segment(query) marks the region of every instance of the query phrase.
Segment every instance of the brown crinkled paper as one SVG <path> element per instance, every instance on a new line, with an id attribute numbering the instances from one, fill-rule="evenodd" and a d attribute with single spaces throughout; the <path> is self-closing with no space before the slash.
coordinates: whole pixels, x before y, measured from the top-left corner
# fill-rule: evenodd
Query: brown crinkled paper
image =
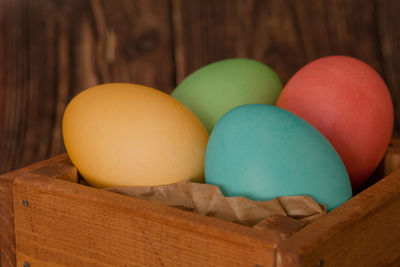
<path id="1" fill-rule="evenodd" d="M 308 223 L 326 213 L 325 207 L 315 202 L 312 197 L 306 196 L 286 196 L 278 197 L 270 201 L 253 201 L 244 197 L 224 197 L 218 187 L 213 185 L 189 182 L 182 182 L 173 184 L 157 186 L 119 187 L 107 188 L 106 190 L 154 202 L 163 204 L 217 218 L 250 226 L 253 226 L 270 216 L 275 215 L 287 216 L 302 222 L 303 226 Z"/>

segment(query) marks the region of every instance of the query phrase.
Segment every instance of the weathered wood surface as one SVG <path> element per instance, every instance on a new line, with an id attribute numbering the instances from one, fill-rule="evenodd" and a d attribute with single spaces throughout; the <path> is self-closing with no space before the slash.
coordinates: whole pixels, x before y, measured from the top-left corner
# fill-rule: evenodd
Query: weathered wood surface
<path id="1" fill-rule="evenodd" d="M 362 261 L 363 266 L 375 266 L 381 264 L 395 264 L 399 262 L 400 219 L 398 211 L 400 203 L 400 171 L 387 177 L 328 214 L 305 227 L 303 223 L 274 215 L 253 229 L 243 226 L 157 204 L 75 184 L 78 175 L 75 168 L 64 154 L 0 177 L 0 221 L 2 226 L 0 236 L 2 266 L 20 266 L 27 261 L 33 266 L 74 266 L 87 265 L 106 266 L 135 265 L 196 266 L 230 266 L 234 265 L 253 266 L 296 266 L 300 264 L 315 266 L 321 260 L 328 266 L 351 266 Z M 388 150 L 387 162 L 391 161 L 394 151 Z M 396 159 L 390 166 L 399 169 Z"/>
<path id="2" fill-rule="evenodd" d="M 234 57 L 248 57 L 262 61 L 276 70 L 284 82 L 306 63 L 316 58 L 333 54 L 344 54 L 360 58 L 375 68 L 385 79 L 392 93 L 396 114 L 395 134 L 399 135 L 400 115 L 399 107 L 400 95 L 400 20 L 397 13 L 400 8 L 400 2 L 395 0 L 329 0 L 323 1 L 265 0 L 187 0 L 118 0 L 114 1 L 94 0 L 48 1 L 0 0 L 0 174 L 64 152 L 61 134 L 61 123 L 63 111 L 68 101 L 79 92 L 88 87 L 102 82 L 130 82 L 148 85 L 170 93 L 178 82 L 196 69 L 216 60 Z"/>
<path id="3" fill-rule="evenodd" d="M 280 239 L 279 233 L 265 229 L 259 231 L 248 227 L 188 212 L 158 204 L 55 179 L 28 173 L 14 179 L 13 187 L 13 199 L 15 227 L 16 261 L 18 267 L 26 261 L 35 266 L 201 266 L 274 266 L 275 245 Z M 28 205 L 24 205 L 24 200 L 28 200 Z"/>
<path id="4" fill-rule="evenodd" d="M 365 190 L 323 217 L 308 225 L 280 243 L 277 256 L 277 266 L 319 266 L 320 261 L 326 266 L 400 266 L 400 260 L 400 186 L 400 171 L 398 170 L 380 181 L 373 186 Z"/>
<path id="5" fill-rule="evenodd" d="M 127 265 L 141 263 L 147 266 L 146 261 L 157 259 L 153 265 L 164 264 L 168 266 L 182 265 L 199 266 L 212 265 L 219 266 L 235 264 L 272 266 L 275 260 L 274 251 L 279 240 L 286 238 L 305 225 L 306 223 L 281 216 L 272 216 L 257 225 L 254 229 L 152 203 L 78 185 L 56 181 L 61 180 L 78 183 L 78 173 L 66 154 L 63 154 L 10 173 L 0 176 L 0 220 L 2 228 L 0 234 L 0 266 L 16 266 L 25 261 L 37 266 L 54 266 L 61 264 L 70 266 L 91 265 Z M 168 248 L 166 252 L 155 253 L 156 249 L 145 245 L 154 242 Z M 130 232 L 132 242 L 123 243 L 120 238 L 122 233 Z M 121 217 L 125 224 L 110 224 L 108 218 Z M 110 242 L 117 245 L 112 248 L 120 253 L 118 260 L 113 256 L 117 252 L 108 253 Z M 87 250 L 96 242 L 98 251 L 105 251 L 99 255 Z M 138 233 L 136 220 L 142 221 L 142 228 Z M 100 240 L 96 240 L 100 234 L 111 232 L 106 239 L 102 235 Z M 21 180 L 24 180 L 23 192 L 19 194 Z M 82 236 L 81 230 L 86 233 L 83 239 L 76 240 L 76 236 Z M 138 235 L 147 237 L 144 245 L 142 239 L 137 240 Z M 126 221 L 125 214 L 131 215 L 131 220 Z M 65 242 L 69 243 L 69 252 L 64 252 L 67 246 Z M 164 225 L 165 220 L 169 221 L 169 227 Z M 181 232 L 183 225 L 187 231 Z M 163 233 L 164 229 L 168 229 L 169 233 Z M 166 238 L 159 240 L 160 234 Z M 85 220 L 81 219 L 85 216 L 90 216 Z M 155 224 L 154 228 L 146 228 Z M 69 229 L 67 233 L 61 229 Z M 88 209 L 93 213 L 88 215 Z M 71 221 L 76 221 L 73 227 Z M 207 238 L 211 240 L 198 241 Z M 216 254 L 221 249 L 225 251 Z M 181 243 L 177 243 L 178 236 Z M 92 229 L 90 234 L 87 229 Z"/>
<path id="6" fill-rule="evenodd" d="M 25 261 L 34 266 L 55 266 L 59 264 L 70 266 L 91 265 L 104 265 L 113 266 L 142 264 L 175 266 L 179 263 L 183 266 L 203 266 L 211 264 L 218 266 L 235 264 L 272 266 L 274 262 L 274 251 L 279 240 L 288 236 L 305 224 L 289 220 L 272 218 L 259 225 L 254 229 L 156 204 L 79 185 L 58 181 L 62 180 L 76 183 L 78 179 L 77 169 L 73 166 L 66 153 L 10 173 L 0 176 L 0 220 L 1 224 L 0 241 L 0 265 L 9 267 L 22 265 Z M 95 243 L 97 252 L 91 251 Z M 139 231 L 137 223 L 142 225 Z M 22 202 L 27 200 L 27 206 Z M 156 261 L 148 263 L 149 259 Z M 121 239 L 122 232 L 125 237 Z"/>
<path id="7" fill-rule="evenodd" d="M 35 1 L 13 0 L 0 0 L 0 153 L 0 174 L 64 152 L 64 147 L 61 135 L 61 122 L 64 109 L 69 100 L 79 92 L 88 87 L 102 82 L 132 82 L 148 85 L 169 92 L 173 89 L 174 71 L 169 5 L 168 1 L 127 0 L 109 1 L 85 0 L 57 1 L 39 0 Z"/>
<path id="8" fill-rule="evenodd" d="M 61 131 L 61 121 L 64 108 L 72 97 L 87 87 L 104 82 L 129 82 L 145 84 L 170 93 L 179 81 L 198 68 L 213 61 L 233 57 L 248 57 L 262 61 L 276 70 L 285 83 L 301 66 L 316 58 L 333 54 L 343 54 L 358 57 L 374 67 L 387 82 L 393 98 L 396 116 L 395 137 L 400 134 L 400 25 L 398 13 L 400 2 L 395 0 L 329 0 L 323 1 L 265 0 L 187 0 L 117 0 L 113 1 L 97 0 L 48 1 L 0 0 L 0 174 L 64 152 Z M 6 195 L 11 189 L 11 180 L 3 180 L 0 189 L 0 223 L 11 227 L 10 202 L 13 195 Z M 5 237 L 2 242 L 12 242 Z M 393 167 L 385 163 L 385 169 Z"/>
<path id="9" fill-rule="evenodd" d="M 262 61 L 276 70 L 284 82 L 301 66 L 316 58 L 332 54 L 344 54 L 357 57 L 372 65 L 385 79 L 391 91 L 396 114 L 395 135 L 399 135 L 400 65 L 400 21 L 397 12 L 400 8 L 400 3 L 395 0 L 342 0 L 314 1 L 272 0 L 268 1 L 254 0 L 247 1 L 235 0 L 206 1 L 202 0 L 184 1 L 180 0 L 138 1 L 119 0 L 115 1 L 46 1 L 0 0 L 0 173 L 4 173 L 60 153 L 64 151 L 61 134 L 61 117 L 66 104 L 75 94 L 92 85 L 104 82 L 132 82 L 144 84 L 169 92 L 188 74 L 207 63 L 230 57 L 248 57 Z M 12 184 L 4 180 L 2 185 L 0 209 L 5 214 L 12 195 L 5 195 Z M 10 224 L 11 216 L 1 218 L 2 225 Z"/>
<path id="10" fill-rule="evenodd" d="M 15 227 L 14 223 L 13 186 L 14 179 L 20 176 L 31 172 L 50 177 L 63 179 L 66 180 L 71 180 L 72 176 L 76 175 L 76 169 L 64 163 L 70 159 L 64 154 L 53 158 L 52 158 L 0 176 L 0 266 L 5 267 L 12 267 L 16 265 L 16 259 L 15 255 L 16 251 L 15 246 Z M 50 166 L 58 166 L 57 172 L 47 171 L 50 169 L 55 169 Z"/>

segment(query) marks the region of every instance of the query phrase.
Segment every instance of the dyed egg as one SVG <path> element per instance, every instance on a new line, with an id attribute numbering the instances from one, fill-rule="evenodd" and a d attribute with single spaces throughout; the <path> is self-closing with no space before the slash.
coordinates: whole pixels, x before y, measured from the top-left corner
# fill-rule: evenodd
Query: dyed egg
<path id="1" fill-rule="evenodd" d="M 217 185 L 226 196 L 244 196 L 251 199 L 260 201 L 272 199 L 279 196 L 298 195 L 310 195 L 318 202 L 325 205 L 329 210 L 348 200 L 352 195 L 351 184 L 344 165 L 337 153 L 328 141 L 312 126 L 294 114 L 275 106 L 260 104 L 240 106 L 226 113 L 217 124 L 210 136 L 205 159 L 205 175 L 206 183 Z"/>
<path id="2" fill-rule="evenodd" d="M 384 82 L 377 72 L 368 65 L 357 59 L 344 56 L 330 56 L 313 61 L 298 71 L 289 81 L 283 90 L 277 103 L 278 106 L 294 113 L 304 119 L 320 131 L 331 143 L 343 160 L 348 172 L 354 189 L 361 185 L 371 174 L 382 159 L 384 155 L 391 138 L 394 120 L 393 108 L 390 94 Z"/>
<path id="3" fill-rule="evenodd" d="M 181 102 L 191 110 L 202 122 L 210 133 L 218 120 L 229 110 L 240 105 L 260 103 L 269 104 L 275 104 L 282 89 L 282 85 L 280 80 L 276 73 L 269 67 L 257 61 L 248 59 L 228 59 L 208 65 L 196 71 L 190 75 L 179 84 L 173 92 L 172 96 Z"/>
<path id="4" fill-rule="evenodd" d="M 71 160 L 85 179 L 92 185 L 98 187 L 121 186 L 147 186 L 173 183 L 185 180 L 200 181 L 204 180 L 204 158 L 208 135 L 207 131 L 195 115 L 190 112 L 185 106 L 165 93 L 148 87 L 132 84 L 115 83 L 96 86 L 86 90 L 79 94 L 70 102 L 65 111 L 63 119 L 63 136 L 66 149 Z"/>

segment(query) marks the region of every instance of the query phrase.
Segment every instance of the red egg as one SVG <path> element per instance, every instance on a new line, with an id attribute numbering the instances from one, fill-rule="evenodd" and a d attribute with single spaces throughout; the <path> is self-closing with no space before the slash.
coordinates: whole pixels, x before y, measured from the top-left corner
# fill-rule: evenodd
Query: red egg
<path id="1" fill-rule="evenodd" d="M 298 71 L 289 81 L 284 88 L 277 102 L 278 106 L 294 113 L 307 121 L 320 131 L 331 143 L 341 157 L 346 167 L 350 177 L 353 189 L 361 185 L 371 174 L 382 160 L 392 135 L 394 116 L 392 100 L 387 87 L 377 72 L 365 63 L 355 58 L 344 56 L 329 56 L 311 62 Z"/>

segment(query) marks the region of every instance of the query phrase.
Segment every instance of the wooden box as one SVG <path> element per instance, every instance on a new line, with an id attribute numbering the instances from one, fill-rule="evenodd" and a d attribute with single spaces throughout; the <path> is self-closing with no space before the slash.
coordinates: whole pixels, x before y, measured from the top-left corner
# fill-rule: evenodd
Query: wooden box
<path id="1" fill-rule="evenodd" d="M 78 178 L 78 174 L 66 155 L 61 155 L 1 176 L 0 183 L 1 266 L 216 266 L 391 266 L 400 264 L 400 171 L 396 171 L 364 190 L 336 209 L 297 231 L 298 227 L 278 220 L 274 227 L 263 229 L 256 229 L 153 203 L 70 182 Z M 391 169 L 400 157 L 398 151 L 391 147 L 386 156 L 386 169 Z"/>

